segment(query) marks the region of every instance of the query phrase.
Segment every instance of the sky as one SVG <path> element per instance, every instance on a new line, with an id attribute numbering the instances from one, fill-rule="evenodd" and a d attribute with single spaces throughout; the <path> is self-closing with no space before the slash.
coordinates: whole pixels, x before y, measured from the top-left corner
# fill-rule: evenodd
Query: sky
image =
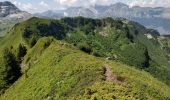
<path id="1" fill-rule="evenodd" d="M 170 7 L 170 0 L 0 0 L 1 1 L 9 1 L 16 5 L 19 8 L 24 11 L 26 11 L 32 13 L 41 12 L 49 10 L 59 10 L 74 6 L 88 6 L 97 4 L 102 5 L 110 5 L 115 3 L 120 2 L 127 4 L 131 6 L 135 6 L 150 7 Z"/>

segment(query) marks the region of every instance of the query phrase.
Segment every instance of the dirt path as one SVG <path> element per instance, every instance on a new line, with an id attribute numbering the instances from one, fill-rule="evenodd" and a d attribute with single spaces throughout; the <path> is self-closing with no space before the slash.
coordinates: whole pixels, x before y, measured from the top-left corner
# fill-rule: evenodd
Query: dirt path
<path id="1" fill-rule="evenodd" d="M 105 71 L 105 75 L 106 81 L 119 83 L 123 83 L 117 79 L 117 75 L 113 74 L 112 69 L 111 70 L 110 66 L 106 65 L 104 65 Z"/>

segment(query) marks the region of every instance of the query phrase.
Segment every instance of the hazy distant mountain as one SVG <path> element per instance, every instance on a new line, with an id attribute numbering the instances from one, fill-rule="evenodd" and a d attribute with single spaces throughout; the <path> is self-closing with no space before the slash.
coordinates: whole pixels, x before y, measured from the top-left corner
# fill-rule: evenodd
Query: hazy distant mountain
<path id="1" fill-rule="evenodd" d="M 25 20 L 31 17 L 32 15 L 24 11 L 22 11 L 19 9 L 13 4 L 10 2 L 6 1 L 4 2 L 0 2 L 0 37 L 2 34 L 3 36 L 5 32 L 6 34 L 6 30 L 7 32 L 12 26 L 18 22 Z"/>
<path id="2" fill-rule="evenodd" d="M 170 19 L 170 13 L 169 15 L 170 9 L 170 8 L 156 7 L 158 8 L 145 7 L 141 7 L 137 6 L 131 7 L 125 4 L 121 3 L 117 3 L 107 6 L 97 5 L 86 7 L 71 7 L 65 10 L 62 10 L 62 15 L 67 16 L 71 16 L 69 17 L 75 16 L 79 16 L 96 17 L 117 17 L 134 18 L 163 18 Z M 58 10 L 58 11 L 51 11 L 55 14 L 54 15 L 60 14 L 58 12 L 61 14 L 61 11 Z M 49 14 L 41 13 L 40 13 L 38 14 L 40 15 L 47 16 L 48 18 Z M 65 13 L 67 14 L 64 14 Z"/>
<path id="3" fill-rule="evenodd" d="M 55 11 L 50 10 L 40 13 L 33 14 L 36 16 L 43 17 L 57 18 L 63 17 L 64 15 L 63 11 Z"/>
<path id="4" fill-rule="evenodd" d="M 36 14 L 37 16 L 46 17 L 57 18 L 66 17 L 64 16 L 70 17 L 81 16 L 93 18 L 113 17 L 121 17 L 126 18 L 131 20 L 136 21 L 150 28 L 153 28 L 159 30 L 160 33 L 164 35 L 166 34 L 170 34 L 170 28 L 166 28 L 169 26 L 170 26 L 170 8 L 158 7 L 154 8 L 148 7 L 141 7 L 137 6 L 131 7 L 125 4 L 121 3 L 118 3 L 107 6 L 97 5 L 86 7 L 71 7 L 65 10 L 59 11 L 61 10 L 55 11 L 50 11 L 50 14 L 46 12 L 42 13 Z"/>

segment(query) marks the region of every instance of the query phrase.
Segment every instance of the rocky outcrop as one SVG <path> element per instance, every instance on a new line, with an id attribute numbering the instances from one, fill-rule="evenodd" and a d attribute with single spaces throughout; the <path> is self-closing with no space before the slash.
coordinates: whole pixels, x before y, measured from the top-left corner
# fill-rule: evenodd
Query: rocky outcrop
<path id="1" fill-rule="evenodd" d="M 0 17 L 5 17 L 12 14 L 16 14 L 21 12 L 23 11 L 21 11 L 14 5 L 10 2 L 6 1 L 4 2 L 0 2 Z"/>

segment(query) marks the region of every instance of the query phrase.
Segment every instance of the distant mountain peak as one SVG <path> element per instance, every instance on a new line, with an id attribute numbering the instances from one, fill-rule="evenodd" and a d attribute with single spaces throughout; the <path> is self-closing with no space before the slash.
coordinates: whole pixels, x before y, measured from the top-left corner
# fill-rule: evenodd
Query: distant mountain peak
<path id="1" fill-rule="evenodd" d="M 5 2 L 0 2 L 0 36 L 4 36 L 5 34 L 3 33 L 6 33 L 13 25 L 17 23 L 28 19 L 32 16 L 31 14 L 21 10 L 15 6 L 15 5 L 8 1 L 3 1 Z"/>
<path id="2" fill-rule="evenodd" d="M 11 7 L 11 8 L 19 10 L 15 5 L 8 1 L 3 1 L 5 2 L 0 2 L 0 7 L 2 8 L 0 8 L 2 11 L 3 6 L 7 7 Z"/>
<path id="3" fill-rule="evenodd" d="M 15 6 L 15 5 L 8 1 L 3 1 L 5 2 L 0 2 L 0 20 L 4 20 L 8 19 L 9 20 L 13 19 L 17 19 L 21 20 L 30 18 L 31 16 L 32 15 L 26 12 L 21 10 Z"/>
<path id="4" fill-rule="evenodd" d="M 5 17 L 11 14 L 16 14 L 22 11 L 15 6 L 15 5 L 8 1 L 3 1 L 5 2 L 0 2 L 0 17 Z"/>

